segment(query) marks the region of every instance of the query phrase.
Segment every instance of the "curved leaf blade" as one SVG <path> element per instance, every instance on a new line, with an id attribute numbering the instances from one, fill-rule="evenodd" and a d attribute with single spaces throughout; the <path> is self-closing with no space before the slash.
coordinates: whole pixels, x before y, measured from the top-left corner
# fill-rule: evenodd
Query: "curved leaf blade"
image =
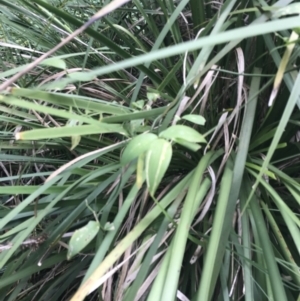
<path id="1" fill-rule="evenodd" d="M 121 157 L 121 164 L 123 165 L 127 164 L 136 158 L 140 155 L 148 150 L 150 146 L 154 141 L 158 139 L 158 137 L 154 134 L 150 133 L 146 133 L 146 134 L 139 135 L 133 138 L 128 144 L 125 148 L 123 153 Z"/>
<path id="2" fill-rule="evenodd" d="M 76 255 L 90 243 L 94 238 L 97 234 L 100 228 L 100 226 L 99 222 L 93 221 L 89 221 L 89 223 L 85 226 L 75 231 L 71 238 L 69 243 L 69 247 L 67 255 L 67 259 L 69 260 L 74 256 Z"/>
<path id="3" fill-rule="evenodd" d="M 151 149 L 147 152 L 146 159 L 146 164 L 145 168 L 146 172 L 146 179 L 150 194 L 154 196 L 155 192 L 165 173 L 170 163 L 172 155 L 172 148 L 171 143 L 163 139 L 159 139 L 151 145 Z"/>
<path id="4" fill-rule="evenodd" d="M 199 142 L 206 143 L 206 141 L 203 135 L 202 135 L 194 129 L 190 127 L 183 125 L 175 125 L 168 128 L 160 133 L 159 137 L 167 139 L 175 140 L 179 138 L 180 139 L 185 140 L 189 142 Z"/>
<path id="5" fill-rule="evenodd" d="M 188 114 L 190 115 L 186 115 L 181 118 L 183 119 L 199 125 L 205 125 L 206 120 L 205 119 L 203 116 L 195 114 Z"/>

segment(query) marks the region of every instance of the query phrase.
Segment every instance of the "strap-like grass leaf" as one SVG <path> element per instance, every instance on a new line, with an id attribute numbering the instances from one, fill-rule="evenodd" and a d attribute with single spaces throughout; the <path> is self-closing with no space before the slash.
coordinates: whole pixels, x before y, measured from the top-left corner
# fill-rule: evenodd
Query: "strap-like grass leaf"
<path id="1" fill-rule="evenodd" d="M 161 132 L 159 136 L 163 138 L 168 139 L 174 140 L 178 138 L 190 142 L 200 142 L 205 143 L 206 141 L 204 137 L 204 136 L 199 133 L 194 129 L 184 125 L 174 125 Z"/>
<path id="2" fill-rule="evenodd" d="M 147 134 L 140 135 L 135 137 L 129 142 L 124 151 L 121 157 L 121 164 L 124 165 L 130 162 L 136 158 L 141 154 L 147 151 L 152 143 L 159 138 L 155 134 L 149 133 L 145 133 Z"/>
<path id="3" fill-rule="evenodd" d="M 152 146 L 147 153 L 146 158 L 146 179 L 150 194 L 154 196 L 155 192 L 165 173 L 169 165 L 172 155 L 172 148 L 171 143 L 163 139 L 159 139 L 150 145 Z"/>
<path id="4" fill-rule="evenodd" d="M 89 223 L 85 226 L 75 231 L 71 238 L 69 243 L 69 247 L 67 255 L 67 259 L 69 260 L 74 256 L 77 254 L 89 244 L 97 234 L 100 228 L 100 226 L 99 222 L 95 221 L 89 221 Z"/>
<path id="5" fill-rule="evenodd" d="M 284 7 L 277 9 L 273 12 L 272 13 L 272 18 L 278 18 L 286 16 L 300 14 L 300 4 L 298 3 L 293 3 Z"/>
<path id="6" fill-rule="evenodd" d="M 97 134 L 114 133 L 118 133 L 122 135 L 126 136 L 127 134 L 126 130 L 121 125 L 117 124 L 108 124 L 98 122 L 98 126 L 94 125 L 81 125 L 74 127 L 70 127 L 66 126 L 31 130 L 18 133 L 15 134 L 16 140 L 36 140 L 56 138 L 63 137 L 69 137 L 74 135 L 74 133 L 81 136 L 88 135 Z"/>

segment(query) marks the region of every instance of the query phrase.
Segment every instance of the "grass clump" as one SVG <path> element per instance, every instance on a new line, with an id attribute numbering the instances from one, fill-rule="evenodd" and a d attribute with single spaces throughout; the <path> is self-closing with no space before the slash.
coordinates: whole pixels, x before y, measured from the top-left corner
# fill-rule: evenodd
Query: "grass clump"
<path id="1" fill-rule="evenodd" d="M 299 240 L 299 107 L 300 79 L 297 69 L 299 48 L 297 38 L 300 8 L 297 1 L 200 1 L 193 0 L 171 1 L 84 1 L 0 0 L 1 21 L 0 26 L 0 107 L 1 111 L 0 194 L 1 203 L 0 216 L 0 300 L 176 300 L 269 300 L 288 301 L 299 300 Z"/>

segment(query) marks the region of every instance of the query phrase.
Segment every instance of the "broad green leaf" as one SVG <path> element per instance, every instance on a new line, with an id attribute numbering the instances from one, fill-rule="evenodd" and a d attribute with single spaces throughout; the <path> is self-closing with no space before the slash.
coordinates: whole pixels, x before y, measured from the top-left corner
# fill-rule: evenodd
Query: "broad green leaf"
<path id="1" fill-rule="evenodd" d="M 57 58 L 53 57 L 55 58 L 50 58 L 43 61 L 41 64 L 44 65 L 57 68 L 60 69 L 66 69 L 66 64 L 64 60 L 62 59 Z"/>
<path id="2" fill-rule="evenodd" d="M 172 140 L 179 139 L 185 140 L 189 142 L 200 142 L 205 143 L 206 141 L 203 135 L 202 135 L 192 128 L 184 125 L 175 125 L 168 128 L 159 134 L 159 137 Z"/>
<path id="3" fill-rule="evenodd" d="M 151 148 L 148 151 L 146 157 L 146 165 L 145 167 L 147 184 L 151 195 L 154 196 L 155 192 L 165 173 L 169 165 L 172 155 L 172 148 L 171 143 L 163 139 L 159 139 L 151 144 Z"/>
<path id="4" fill-rule="evenodd" d="M 69 260 L 74 256 L 76 255 L 90 243 L 97 234 L 100 228 L 100 226 L 99 222 L 93 221 L 89 221 L 89 223 L 85 226 L 75 231 L 71 238 L 69 243 L 69 247 L 67 255 L 67 259 Z"/>
<path id="5" fill-rule="evenodd" d="M 181 118 L 184 119 L 193 123 L 200 125 L 205 125 L 206 120 L 205 119 L 203 116 L 194 114 L 188 114 L 190 115 L 186 115 Z"/>
<path id="6" fill-rule="evenodd" d="M 202 147 L 199 144 L 192 142 L 187 141 L 183 139 L 178 138 L 177 137 L 174 141 L 179 144 L 195 152 L 196 151 L 197 151 Z"/>
<path id="7" fill-rule="evenodd" d="M 134 136 L 134 132 L 135 134 L 139 128 L 143 127 L 144 123 L 144 119 L 140 119 L 136 120 L 131 120 L 130 123 L 130 132 L 128 133 L 133 133 Z"/>
<path id="8" fill-rule="evenodd" d="M 147 151 L 152 143 L 159 138 L 154 134 L 150 133 L 146 133 L 135 137 L 131 140 L 125 148 L 125 149 L 121 157 L 121 164 L 123 165 L 127 164 L 136 158 L 141 154 Z"/>

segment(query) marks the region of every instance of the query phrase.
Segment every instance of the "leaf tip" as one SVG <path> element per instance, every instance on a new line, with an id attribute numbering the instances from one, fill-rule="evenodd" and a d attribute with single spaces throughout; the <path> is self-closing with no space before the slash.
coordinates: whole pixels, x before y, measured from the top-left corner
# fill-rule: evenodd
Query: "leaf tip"
<path id="1" fill-rule="evenodd" d="M 15 135 L 15 139 L 17 140 L 21 140 L 22 138 L 22 136 L 20 132 L 17 132 Z"/>
<path id="2" fill-rule="evenodd" d="M 278 89 L 273 89 L 271 94 L 270 97 L 268 105 L 270 107 L 272 106 L 275 99 L 277 95 L 278 91 Z"/>

